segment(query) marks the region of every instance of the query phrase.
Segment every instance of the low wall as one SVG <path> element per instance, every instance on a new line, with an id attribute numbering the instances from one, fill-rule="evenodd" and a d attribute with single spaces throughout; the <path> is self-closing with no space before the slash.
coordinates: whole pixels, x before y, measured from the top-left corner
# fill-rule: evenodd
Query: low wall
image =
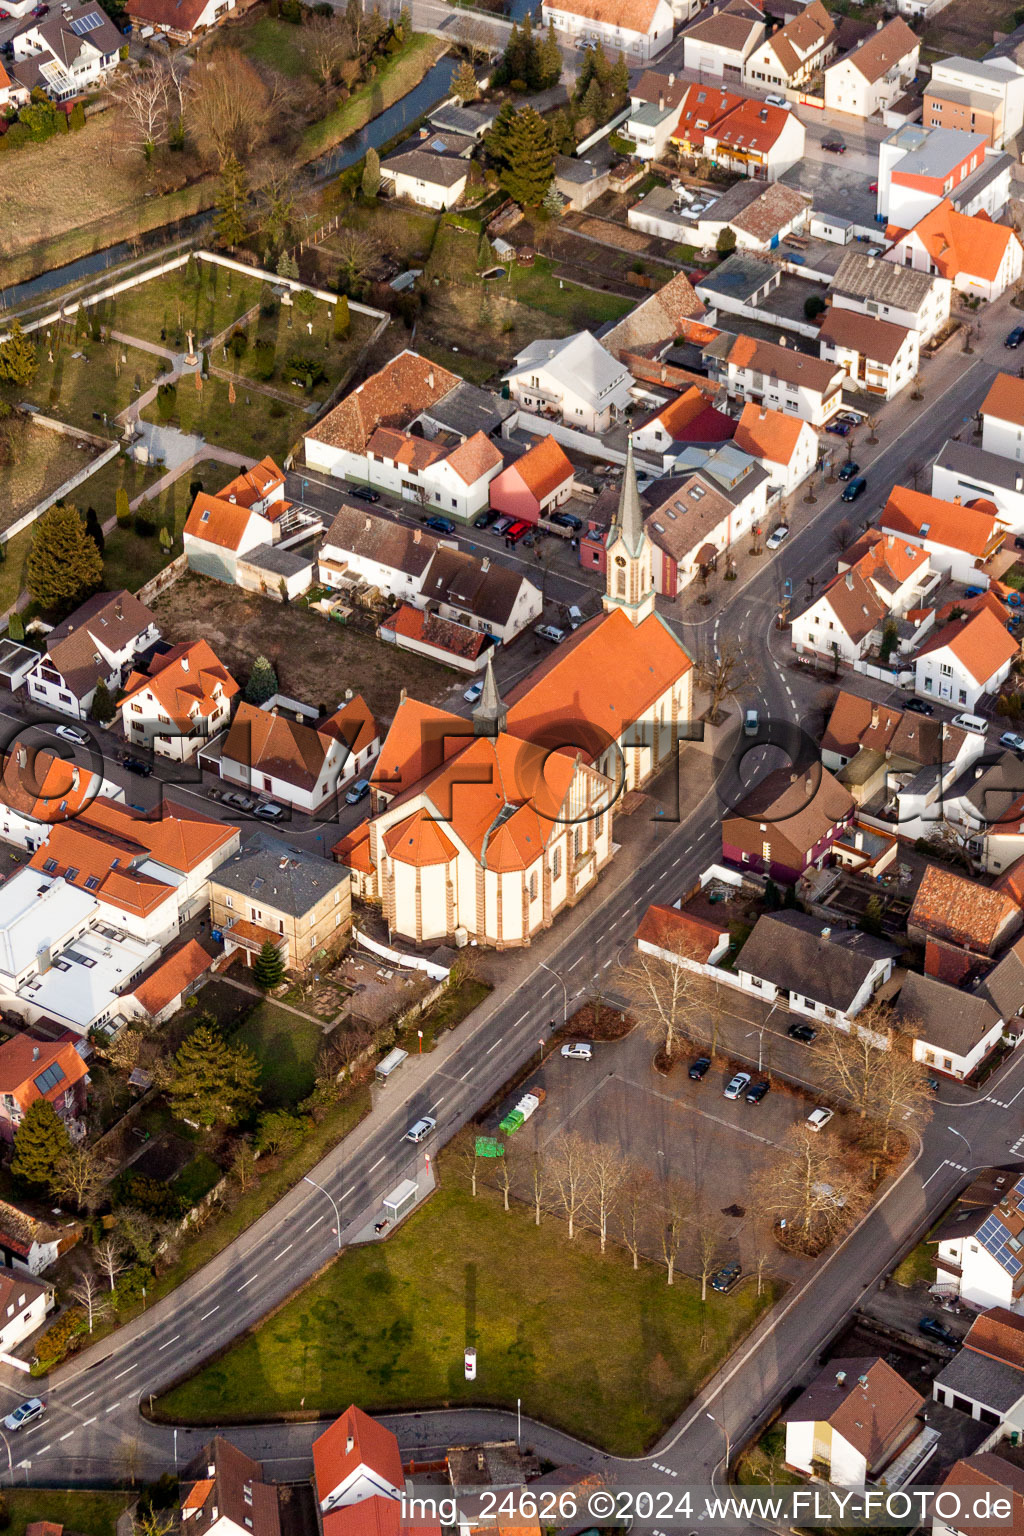
<path id="1" fill-rule="evenodd" d="M 401 967 L 421 970 L 433 980 L 446 980 L 450 973 L 448 969 L 423 958 L 406 954 L 377 942 L 353 926 L 352 931 L 352 940 L 377 956 Z"/>
<path id="2" fill-rule="evenodd" d="M 89 460 L 82 468 L 0 533 L 0 543 L 5 543 L 34 522 L 45 511 L 57 501 L 65 498 L 116 456 L 121 448 L 119 442 L 96 436 L 45 416 L 30 407 L 22 407 L 34 423 L 69 437 L 103 447 L 103 451 L 96 457 Z"/>
<path id="3" fill-rule="evenodd" d="M 136 592 L 136 596 L 141 603 L 148 604 L 161 592 L 171 586 L 188 568 L 187 557 L 183 552 L 162 569 Z"/>

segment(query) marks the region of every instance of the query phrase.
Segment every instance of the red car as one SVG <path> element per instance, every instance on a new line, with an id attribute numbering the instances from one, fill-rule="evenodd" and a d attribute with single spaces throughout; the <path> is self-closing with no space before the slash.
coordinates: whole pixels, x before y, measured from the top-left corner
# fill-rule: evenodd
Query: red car
<path id="1" fill-rule="evenodd" d="M 869 184 L 869 191 L 872 193 L 877 193 L 878 189 L 878 183 L 879 182 L 875 181 Z"/>
<path id="2" fill-rule="evenodd" d="M 511 541 L 513 545 L 517 544 L 531 531 L 533 526 L 530 522 L 523 520 L 519 520 L 506 532 L 506 538 Z"/>
<path id="3" fill-rule="evenodd" d="M 4 9 L 0 9 L 0 21 L 2 21 L 10 19 L 10 13 Z"/>

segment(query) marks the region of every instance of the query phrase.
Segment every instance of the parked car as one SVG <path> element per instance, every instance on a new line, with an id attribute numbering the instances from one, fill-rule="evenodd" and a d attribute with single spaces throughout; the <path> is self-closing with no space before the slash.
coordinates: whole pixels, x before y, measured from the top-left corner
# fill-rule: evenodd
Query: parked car
<path id="1" fill-rule="evenodd" d="M 473 526 L 478 529 L 485 529 L 489 527 L 497 521 L 499 514 L 492 509 L 486 509 L 474 519 Z"/>
<path id="2" fill-rule="evenodd" d="M 350 496 L 370 503 L 376 503 L 380 501 L 380 493 L 367 486 L 357 486 L 350 489 L 348 493 Z"/>
<path id="3" fill-rule="evenodd" d="M 254 811 L 256 803 L 252 798 L 240 792 L 234 792 L 223 795 L 223 803 L 241 811 L 249 813 Z"/>
<path id="4" fill-rule="evenodd" d="M 784 96 L 777 94 L 768 94 L 765 98 L 765 104 L 786 110 L 789 110 L 789 102 Z"/>
<path id="5" fill-rule="evenodd" d="M 770 1090 L 770 1083 L 766 1080 L 762 1080 L 752 1085 L 748 1090 L 745 1096 L 746 1102 L 750 1104 L 755 1104 L 759 1103 L 766 1097 Z"/>
<path id="6" fill-rule="evenodd" d="M 592 1045 L 588 1042 L 574 1042 L 562 1046 L 560 1053 L 563 1058 L 572 1060 L 591 1061 L 593 1054 Z"/>
<path id="7" fill-rule="evenodd" d="M 777 550 L 789 535 L 790 531 L 789 525 L 783 524 L 779 524 L 771 533 L 766 541 L 766 548 L 771 551 Z"/>
<path id="8" fill-rule="evenodd" d="M 3 1422 L 5 1430 L 16 1431 L 40 1419 L 45 1412 L 46 1402 L 36 1396 L 23 1402 L 9 1414 L 5 1418 Z"/>
<path id="9" fill-rule="evenodd" d="M 952 725 L 960 729 L 983 736 L 987 734 L 989 727 L 989 722 L 982 717 L 966 712 L 962 712 L 953 718 Z"/>
<path id="10" fill-rule="evenodd" d="M 566 631 L 550 624 L 542 624 L 534 627 L 534 633 L 539 637 L 547 640 L 553 644 L 560 644 L 566 637 Z"/>
<path id="11" fill-rule="evenodd" d="M 484 684 L 482 680 L 476 679 L 464 692 L 463 697 L 465 702 L 474 705 L 478 702 L 482 695 Z"/>
<path id="12" fill-rule="evenodd" d="M 744 734 L 747 736 L 757 736 L 759 729 L 759 715 L 757 709 L 751 708 L 745 711 L 744 722 Z"/>
<path id="13" fill-rule="evenodd" d="M 577 533 L 582 532 L 583 524 L 581 519 L 573 514 L 565 512 L 555 512 L 548 516 L 547 521 L 557 526 L 569 529 Z"/>
<path id="14" fill-rule="evenodd" d="M 822 140 L 822 149 L 828 152 L 840 154 L 845 154 L 846 146 L 843 141 L 836 139 Z"/>
<path id="15" fill-rule="evenodd" d="M 953 1331 L 937 1319 L 926 1315 L 919 1320 L 918 1328 L 920 1333 L 953 1348 L 959 1347 L 961 1341 Z"/>
<path id="16" fill-rule="evenodd" d="M 876 258 L 883 256 L 885 252 L 885 247 L 874 245 L 870 245 L 867 250 L 867 254 L 869 257 Z"/>
<path id="17" fill-rule="evenodd" d="M 87 746 L 89 742 L 88 732 L 83 728 L 62 724 L 55 726 L 55 734 L 61 739 L 77 745 Z"/>
<path id="18" fill-rule="evenodd" d="M 915 698 L 907 701 L 904 707 L 907 711 L 929 717 L 934 714 L 934 705 L 927 701 Z"/>
<path id="19" fill-rule="evenodd" d="M 751 1080 L 750 1074 L 743 1072 L 737 1072 L 729 1082 L 724 1089 L 724 1095 L 727 1099 L 734 1100 L 738 1099 L 747 1087 Z"/>
<path id="20" fill-rule="evenodd" d="M 742 1273 L 742 1267 L 739 1261 L 733 1261 L 721 1267 L 710 1279 L 710 1287 L 717 1292 L 725 1294 L 731 1291 L 738 1283 Z"/>
<path id="21" fill-rule="evenodd" d="M 521 541 L 527 546 L 532 546 L 534 539 L 534 530 L 533 525 L 524 521 L 515 524 L 508 532 L 506 536 L 513 545 L 518 545 Z"/>
<path id="22" fill-rule="evenodd" d="M 816 1038 L 817 1032 L 811 1025 L 800 1023 L 794 1023 L 789 1026 L 787 1033 L 789 1037 L 801 1043 L 811 1044 Z"/>
<path id="23" fill-rule="evenodd" d="M 711 1059 L 707 1056 L 702 1055 L 695 1059 L 690 1065 L 688 1071 L 688 1075 L 691 1080 L 700 1081 L 704 1078 L 711 1065 Z"/>
<path id="24" fill-rule="evenodd" d="M 848 436 L 851 429 L 850 424 L 836 418 L 827 423 L 825 429 L 826 433 L 843 437 Z"/>
<path id="25" fill-rule="evenodd" d="M 287 816 L 286 808 L 276 802 L 266 801 L 258 803 L 254 813 L 256 817 L 268 821 L 277 821 Z"/>
<path id="26" fill-rule="evenodd" d="M 869 184 L 869 192 L 873 193 L 877 193 L 878 189 L 878 181 L 874 181 Z"/>
<path id="27" fill-rule="evenodd" d="M 843 491 L 841 497 L 842 502 L 852 502 L 858 499 L 865 491 L 867 487 L 866 477 L 858 476 L 848 482 Z"/>
<path id="28" fill-rule="evenodd" d="M 152 765 L 144 760 L 126 753 L 122 759 L 123 766 L 136 775 L 146 778 L 152 775 L 153 769 Z"/>
<path id="29" fill-rule="evenodd" d="M 508 516 L 500 516 L 491 526 L 490 532 L 497 536 L 504 536 L 517 520 Z"/>
<path id="30" fill-rule="evenodd" d="M 358 803 L 370 793 L 370 783 L 366 778 L 357 780 L 355 784 L 347 791 L 345 798 L 347 803 L 353 805 Z"/>
<path id="31" fill-rule="evenodd" d="M 809 1115 L 806 1122 L 813 1130 L 818 1131 L 826 1126 L 834 1116 L 834 1112 L 831 1108 L 817 1107 Z"/>
<path id="32" fill-rule="evenodd" d="M 837 413 L 835 420 L 846 423 L 853 427 L 861 425 L 865 418 L 862 412 L 854 410 L 845 410 Z"/>
<path id="33" fill-rule="evenodd" d="M 423 518 L 424 525 L 431 531 L 439 534 L 450 535 L 456 533 L 456 525 L 450 519 L 436 515 Z"/>
<path id="34" fill-rule="evenodd" d="M 1004 342 L 1004 346 L 1011 349 L 1015 349 L 1019 347 L 1024 340 L 1024 326 L 1015 326 L 1007 336 Z"/>
<path id="35" fill-rule="evenodd" d="M 851 480 L 859 474 L 859 466 L 856 461 L 849 460 L 843 464 L 838 473 L 838 479 L 845 482 Z"/>
<path id="36" fill-rule="evenodd" d="M 417 1144 L 423 1141 L 436 1127 L 436 1119 L 428 1115 L 419 1119 L 405 1134 L 403 1139 Z"/>
<path id="37" fill-rule="evenodd" d="M 1018 752 L 1024 752 L 1024 736 L 1011 732 L 1005 732 L 999 739 L 999 745 L 1010 750 Z"/>
<path id="38" fill-rule="evenodd" d="M 978 586 L 970 586 L 965 589 L 964 596 L 967 600 L 979 597 L 983 595 L 986 589 Z"/>

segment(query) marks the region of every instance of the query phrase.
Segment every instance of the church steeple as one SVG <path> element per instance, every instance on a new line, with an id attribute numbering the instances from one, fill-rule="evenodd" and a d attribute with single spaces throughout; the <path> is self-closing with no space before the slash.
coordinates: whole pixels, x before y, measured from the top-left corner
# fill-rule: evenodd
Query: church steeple
<path id="1" fill-rule="evenodd" d="M 483 690 L 479 701 L 472 711 L 474 733 L 478 736 L 496 736 L 505 730 L 507 711 L 501 699 L 493 672 L 493 647 L 488 653 Z"/>
<path id="2" fill-rule="evenodd" d="M 617 512 L 611 527 L 606 548 L 606 590 L 603 601 L 606 612 L 618 608 L 624 610 L 633 624 L 637 625 L 654 612 L 654 587 L 652 546 L 645 530 L 634 462 L 631 434 L 627 442 L 627 454 Z"/>

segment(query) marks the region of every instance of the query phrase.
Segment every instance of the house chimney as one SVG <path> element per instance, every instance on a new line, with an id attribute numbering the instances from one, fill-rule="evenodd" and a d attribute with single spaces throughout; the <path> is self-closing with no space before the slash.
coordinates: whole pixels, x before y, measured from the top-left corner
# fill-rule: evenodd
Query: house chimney
<path id="1" fill-rule="evenodd" d="M 39 1046 L 33 1046 L 32 1053 L 32 1061 L 38 1061 L 40 1055 Z"/>
<path id="2" fill-rule="evenodd" d="M 350 1433 L 347 1438 L 346 1445 L 346 1454 L 351 1454 L 354 1448 L 354 1436 Z"/>
<path id="3" fill-rule="evenodd" d="M 433 369 L 428 372 L 427 379 L 427 387 L 432 390 L 435 386 L 435 377 Z"/>
<path id="4" fill-rule="evenodd" d="M 368 533 L 371 529 L 372 524 L 372 520 L 371 516 L 367 513 L 365 520 L 364 527 L 364 531 Z"/>
<path id="5" fill-rule="evenodd" d="M 189 670 L 189 660 L 187 655 L 182 655 L 180 663 L 182 671 L 187 673 Z"/>
<path id="6" fill-rule="evenodd" d="M 848 589 L 852 590 L 854 584 L 852 567 L 846 573 L 846 585 Z"/>
<path id="7" fill-rule="evenodd" d="M 1024 477 L 1018 473 L 1015 477 L 1015 491 L 1020 492 L 1024 487 Z"/>
<path id="8" fill-rule="evenodd" d="M 400 703 L 406 701 L 407 697 L 407 689 L 403 686 L 400 691 Z"/>
<path id="9" fill-rule="evenodd" d="M 846 1373 L 844 1370 L 840 1370 L 835 1373 L 836 1386 L 844 1386 L 846 1379 Z"/>
<path id="10" fill-rule="evenodd" d="M 873 728 L 877 727 L 879 719 L 879 707 L 877 704 L 873 704 L 871 714 L 871 727 Z"/>
<path id="11" fill-rule="evenodd" d="M 665 103 L 664 93 L 660 91 L 658 99 L 658 105 L 659 111 L 664 111 Z"/>
<path id="12" fill-rule="evenodd" d="M 832 931 L 831 926 L 824 926 L 821 931 L 821 938 L 825 939 L 829 939 Z"/>
<path id="13" fill-rule="evenodd" d="M 216 1465 L 213 1463 L 208 1463 L 207 1476 L 210 1478 L 216 1478 Z"/>
<path id="14" fill-rule="evenodd" d="M 481 563 L 481 572 L 487 572 L 490 568 L 490 561 L 488 556 L 483 556 Z"/>
<path id="15" fill-rule="evenodd" d="M 959 493 L 953 497 L 953 504 L 958 506 L 962 504 L 962 499 Z"/>
<path id="16" fill-rule="evenodd" d="M 668 77 L 669 87 L 673 86 L 675 83 L 675 73 L 671 72 Z"/>
<path id="17" fill-rule="evenodd" d="M 351 687 L 345 689 L 344 700 L 345 702 L 349 702 L 353 697 L 353 691 Z"/>
<path id="18" fill-rule="evenodd" d="M 72 767 L 71 784 L 72 791 L 77 790 L 80 779 L 80 771 L 77 766 Z"/>

